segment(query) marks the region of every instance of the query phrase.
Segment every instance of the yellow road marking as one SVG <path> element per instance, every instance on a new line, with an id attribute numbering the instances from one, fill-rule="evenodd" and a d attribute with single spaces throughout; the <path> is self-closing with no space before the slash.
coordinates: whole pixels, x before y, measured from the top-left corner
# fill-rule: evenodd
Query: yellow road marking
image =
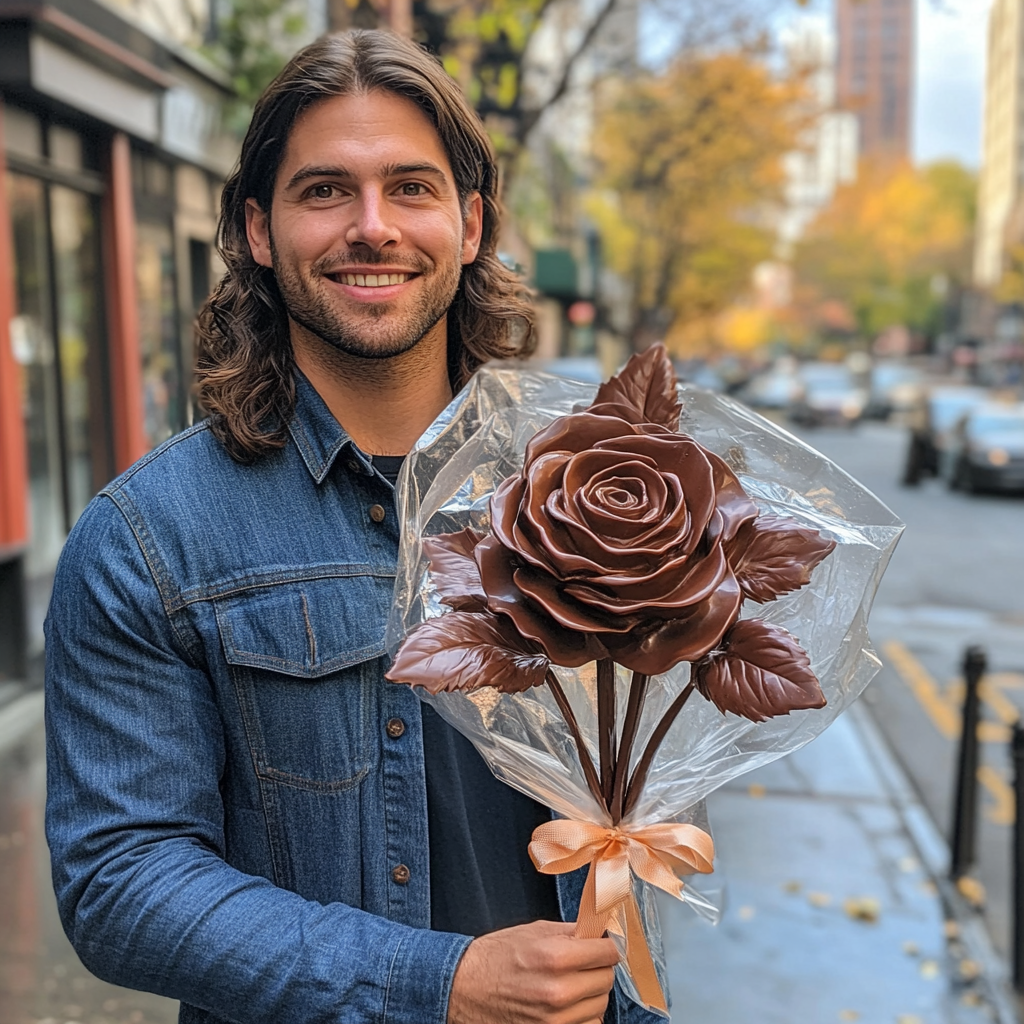
<path id="1" fill-rule="evenodd" d="M 960 734 L 960 719 L 955 708 L 944 699 L 935 681 L 927 670 L 901 642 L 891 640 L 884 643 L 883 648 L 887 658 L 898 674 L 909 687 L 939 732 L 948 739 L 954 739 Z"/>
<path id="2" fill-rule="evenodd" d="M 986 816 L 995 824 L 1008 826 L 1014 824 L 1015 814 L 1015 795 L 1013 790 L 996 769 L 988 765 L 982 765 L 978 767 L 977 777 L 993 799 L 995 805 L 989 807 L 986 812 Z"/>
<path id="3" fill-rule="evenodd" d="M 963 694 L 963 681 L 953 681 L 944 694 L 929 672 L 902 643 L 891 639 L 883 644 L 883 650 L 889 662 L 917 699 L 939 733 L 948 739 L 957 739 L 961 729 L 960 710 Z M 978 736 L 982 742 L 1008 742 L 1010 735 L 1010 724 L 1017 720 L 1019 713 L 1013 703 L 1000 691 L 1000 686 L 1017 687 L 1018 673 L 995 673 L 984 678 L 978 693 L 1002 721 L 998 722 L 984 721 L 979 723 Z M 997 770 L 988 765 L 981 765 L 976 776 L 992 798 L 993 805 L 987 808 L 986 815 L 994 824 L 1009 825 L 1014 822 L 1015 800 L 1013 791 Z"/>

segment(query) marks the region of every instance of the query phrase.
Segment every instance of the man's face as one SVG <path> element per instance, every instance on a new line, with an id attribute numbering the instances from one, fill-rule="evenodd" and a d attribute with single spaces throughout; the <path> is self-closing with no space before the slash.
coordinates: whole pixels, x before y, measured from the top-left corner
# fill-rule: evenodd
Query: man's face
<path id="1" fill-rule="evenodd" d="M 483 207 L 478 193 L 471 194 L 465 216 L 447 156 L 432 123 L 414 103 L 389 92 L 375 91 L 323 100 L 302 114 L 292 129 L 277 176 L 269 216 L 250 198 L 246 207 L 249 242 L 255 261 L 272 268 L 291 319 L 335 348 L 363 358 L 388 358 L 409 350 L 434 327 L 441 325 L 458 288 L 462 266 L 475 260 L 480 242 Z"/>

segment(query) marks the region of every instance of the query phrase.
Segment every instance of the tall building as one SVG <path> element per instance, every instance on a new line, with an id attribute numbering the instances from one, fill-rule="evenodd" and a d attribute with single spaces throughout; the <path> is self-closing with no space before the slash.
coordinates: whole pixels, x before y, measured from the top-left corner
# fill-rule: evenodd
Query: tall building
<path id="1" fill-rule="evenodd" d="M 1013 212 L 1019 202 L 1024 171 L 1024 155 L 1021 151 L 1024 110 L 1024 82 L 1022 78 L 1022 0 L 994 0 L 989 14 L 981 171 L 979 181 L 974 270 L 975 284 L 985 288 L 997 285 L 1002 275 L 1007 234 Z"/>
<path id="2" fill-rule="evenodd" d="M 910 120 L 912 96 L 914 28 L 913 0 L 836 0 L 836 15 L 838 49 L 837 72 L 837 99 L 839 107 L 855 114 L 858 121 L 859 154 L 867 157 L 906 158 L 910 151 Z"/>

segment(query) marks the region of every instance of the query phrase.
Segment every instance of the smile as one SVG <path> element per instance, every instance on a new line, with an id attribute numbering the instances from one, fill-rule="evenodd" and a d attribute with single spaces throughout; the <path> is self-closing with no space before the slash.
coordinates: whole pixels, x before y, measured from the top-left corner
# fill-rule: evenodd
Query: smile
<path id="1" fill-rule="evenodd" d="M 361 274 L 335 273 L 337 274 L 328 275 L 339 283 L 351 286 L 368 287 L 383 287 L 402 284 L 409 280 L 412 275 L 407 273 L 367 275 Z"/>

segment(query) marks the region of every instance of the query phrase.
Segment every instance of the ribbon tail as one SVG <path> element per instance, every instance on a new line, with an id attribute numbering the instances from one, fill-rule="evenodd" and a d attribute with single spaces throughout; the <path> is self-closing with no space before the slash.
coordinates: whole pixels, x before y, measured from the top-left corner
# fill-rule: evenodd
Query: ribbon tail
<path id="1" fill-rule="evenodd" d="M 627 960 L 628 967 L 639 994 L 644 1003 L 668 1015 L 667 1003 L 658 978 L 656 970 L 644 932 L 638 906 L 634 895 L 631 893 L 628 899 L 621 905 L 625 920 Z"/>
<path id="2" fill-rule="evenodd" d="M 582 895 L 574 933 L 575 938 L 599 938 L 603 936 L 607 927 L 608 914 L 602 914 L 597 910 L 596 867 L 596 861 L 591 861 Z"/>

